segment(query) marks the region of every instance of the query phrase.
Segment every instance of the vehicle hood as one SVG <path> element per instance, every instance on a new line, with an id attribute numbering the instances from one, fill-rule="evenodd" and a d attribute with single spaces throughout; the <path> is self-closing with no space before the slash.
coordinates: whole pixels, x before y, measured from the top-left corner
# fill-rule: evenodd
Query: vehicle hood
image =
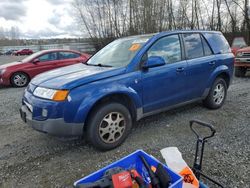
<path id="1" fill-rule="evenodd" d="M 114 76 L 121 74 L 125 72 L 125 68 L 119 68 L 119 69 L 103 67 L 93 66 L 89 66 L 81 63 L 73 65 L 57 69 L 40 74 L 33 78 L 31 82 L 34 85 L 47 88 L 58 89 L 71 89 L 79 86 L 85 84 L 96 81 L 102 79 Z"/>
<path id="2" fill-rule="evenodd" d="M 17 65 L 24 64 L 21 62 L 11 62 L 13 63 L 9 63 L 2 65 L 0 65 L 0 69 L 3 69 L 11 67 Z"/>
<path id="3" fill-rule="evenodd" d="M 250 46 L 242 48 L 238 50 L 236 51 L 238 52 L 250 52 Z"/>

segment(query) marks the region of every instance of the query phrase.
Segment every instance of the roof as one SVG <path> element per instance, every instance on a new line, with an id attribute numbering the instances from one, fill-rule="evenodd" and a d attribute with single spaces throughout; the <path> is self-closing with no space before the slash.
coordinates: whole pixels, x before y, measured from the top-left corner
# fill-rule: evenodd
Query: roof
<path id="1" fill-rule="evenodd" d="M 42 50 L 39 52 L 46 52 L 44 53 L 49 52 L 56 52 L 60 51 L 69 52 L 82 53 L 80 52 L 75 50 L 61 49 L 50 49 L 48 50 Z"/>

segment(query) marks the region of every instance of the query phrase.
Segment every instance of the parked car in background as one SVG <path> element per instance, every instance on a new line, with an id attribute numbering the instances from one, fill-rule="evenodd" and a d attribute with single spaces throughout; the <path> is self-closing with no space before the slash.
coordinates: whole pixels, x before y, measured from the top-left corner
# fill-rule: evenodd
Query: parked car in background
<path id="1" fill-rule="evenodd" d="M 244 77 L 246 74 L 249 69 L 250 71 L 250 46 L 248 47 L 242 48 L 238 50 L 237 49 L 236 56 L 234 65 L 235 67 L 235 76 L 238 77 Z"/>
<path id="2" fill-rule="evenodd" d="M 107 150 L 117 147 L 126 139 L 132 127 L 133 122 L 147 116 L 175 107 L 196 101 L 202 100 L 205 106 L 212 109 L 221 108 L 226 98 L 227 90 L 232 80 L 234 56 L 225 38 L 220 32 L 204 31 L 173 31 L 154 34 L 128 37 L 116 40 L 99 51 L 84 64 L 79 64 L 50 71 L 36 76 L 25 90 L 20 111 L 22 119 L 36 130 L 52 135 L 61 137 L 72 136 L 86 136 L 87 140 L 98 149 Z"/>
<path id="3" fill-rule="evenodd" d="M 247 46 L 246 42 L 244 38 L 245 37 L 235 37 L 233 40 L 231 47 L 232 51 L 234 54 L 235 56 L 237 52 L 237 51 L 242 48 Z"/>
<path id="4" fill-rule="evenodd" d="M 77 51 L 67 50 L 45 50 L 33 54 L 27 57 L 21 61 L 5 64 L 0 66 L 0 85 L 11 85 L 15 87 L 21 87 L 26 86 L 33 77 L 43 72 L 53 69 L 70 65 L 78 63 L 84 63 L 88 60 L 90 56 L 89 54 L 81 53 Z"/>
<path id="5" fill-rule="evenodd" d="M 250 70 L 250 47 L 247 47 L 246 41 L 245 41 L 244 37 L 235 37 L 233 40 L 231 47 L 233 54 L 234 52 L 235 58 L 235 64 L 234 62 L 235 70 L 235 76 L 237 77 L 241 77 L 245 76 L 246 73 L 249 68 Z"/>
<path id="6" fill-rule="evenodd" d="M 3 54 L 6 55 L 12 55 L 18 50 L 11 49 L 9 50 L 8 50 Z"/>
<path id="7" fill-rule="evenodd" d="M 33 54 L 33 51 L 30 49 L 21 49 L 23 50 L 19 50 L 15 52 L 14 51 L 14 55 L 18 56 L 21 55 L 29 55 Z"/>

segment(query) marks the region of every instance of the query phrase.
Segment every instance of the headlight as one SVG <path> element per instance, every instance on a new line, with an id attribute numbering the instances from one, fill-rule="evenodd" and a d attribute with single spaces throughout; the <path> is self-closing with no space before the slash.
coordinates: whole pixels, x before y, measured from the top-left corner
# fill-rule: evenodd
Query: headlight
<path id="1" fill-rule="evenodd" d="M 69 91 L 67 90 L 58 90 L 45 88 L 39 87 L 37 87 L 34 92 L 33 94 L 38 97 L 45 98 L 43 99 L 48 99 L 56 101 L 63 101 L 67 98 Z"/>
<path id="2" fill-rule="evenodd" d="M 5 69 L 0 69 L 0 75 L 5 74 L 3 73 L 7 70 Z"/>
<path id="3" fill-rule="evenodd" d="M 243 55 L 242 52 L 238 52 L 236 55 L 237 57 L 241 57 Z"/>

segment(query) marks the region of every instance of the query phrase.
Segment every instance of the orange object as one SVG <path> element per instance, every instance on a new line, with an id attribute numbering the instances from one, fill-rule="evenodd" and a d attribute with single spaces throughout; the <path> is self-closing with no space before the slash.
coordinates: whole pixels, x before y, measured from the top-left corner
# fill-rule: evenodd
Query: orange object
<path id="1" fill-rule="evenodd" d="M 53 100 L 58 101 L 64 101 L 66 98 L 69 92 L 68 90 L 59 90 L 57 91 L 56 91 L 53 97 Z"/>
<path id="2" fill-rule="evenodd" d="M 129 49 L 131 51 L 135 51 L 139 49 L 140 48 L 140 44 L 136 43 L 132 45 Z"/>
<path id="3" fill-rule="evenodd" d="M 188 167 L 184 168 L 181 172 L 178 173 L 183 177 L 183 179 L 185 183 L 189 183 L 193 185 L 198 188 L 199 187 L 199 183 L 197 179 L 190 168 Z"/>
<path id="4" fill-rule="evenodd" d="M 155 173 L 156 171 L 156 167 L 155 166 L 151 166 L 151 170 Z"/>

